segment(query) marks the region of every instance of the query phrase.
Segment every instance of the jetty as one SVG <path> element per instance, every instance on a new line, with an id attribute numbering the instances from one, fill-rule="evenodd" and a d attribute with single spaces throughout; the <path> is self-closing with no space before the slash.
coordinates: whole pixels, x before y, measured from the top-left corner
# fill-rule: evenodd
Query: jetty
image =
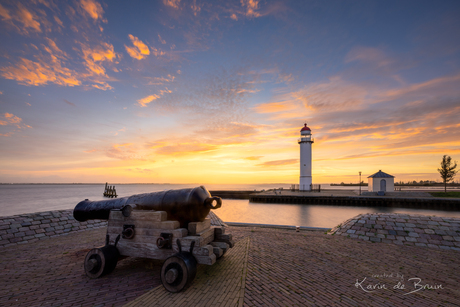
<path id="1" fill-rule="evenodd" d="M 280 191 L 269 191 L 258 193 L 254 193 L 249 196 L 249 201 L 256 203 L 272 203 L 295 204 L 322 205 L 345 206 L 378 207 L 425 209 L 456 211 L 460 211 L 460 198 L 448 198 L 434 197 L 425 192 L 386 192 L 384 196 L 380 196 L 376 193 L 367 192 L 359 195 L 357 191 L 347 190 L 323 190 L 320 192 L 303 192 L 297 191 L 284 190 Z"/>
<path id="2" fill-rule="evenodd" d="M 363 192 L 360 196 L 358 191 L 333 189 L 329 190 L 319 189 L 315 191 L 302 191 L 286 189 L 275 189 L 264 191 L 209 191 L 214 196 L 218 196 L 225 199 L 247 199 L 251 202 L 256 203 L 296 204 L 315 205 L 350 206 L 373 207 L 404 208 L 453 211 L 460 211 L 460 198 L 433 197 L 430 193 L 422 191 L 403 191 L 385 192 L 384 196 L 379 196 L 378 193 L 370 192 Z"/>
<path id="3" fill-rule="evenodd" d="M 105 189 L 103 193 L 104 198 L 105 197 L 111 198 L 115 198 L 119 195 L 117 195 L 115 186 L 108 186 L 108 184 L 106 181 Z"/>

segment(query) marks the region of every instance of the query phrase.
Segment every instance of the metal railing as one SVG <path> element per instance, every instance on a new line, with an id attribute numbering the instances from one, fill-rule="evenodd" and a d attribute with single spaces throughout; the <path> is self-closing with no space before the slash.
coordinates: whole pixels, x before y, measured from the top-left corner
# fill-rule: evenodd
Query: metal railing
<path id="1" fill-rule="evenodd" d="M 299 184 L 292 184 L 291 187 L 291 191 L 297 191 L 314 192 L 321 192 L 321 185 L 319 184 L 311 184 L 310 186 L 310 190 L 300 190 L 300 188 Z"/>
<path id="2" fill-rule="evenodd" d="M 314 138 L 308 137 L 300 137 L 302 138 L 298 138 L 298 143 L 305 142 L 309 142 L 314 143 Z"/>

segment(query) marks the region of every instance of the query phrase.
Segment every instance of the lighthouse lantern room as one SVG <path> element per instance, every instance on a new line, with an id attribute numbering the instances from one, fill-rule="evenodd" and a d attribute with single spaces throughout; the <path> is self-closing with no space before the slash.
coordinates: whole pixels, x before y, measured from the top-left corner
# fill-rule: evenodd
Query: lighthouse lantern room
<path id="1" fill-rule="evenodd" d="M 300 173 L 299 190 L 304 191 L 310 191 L 312 187 L 312 143 L 315 141 L 312 137 L 311 130 L 305 122 L 304 126 L 301 130 L 301 137 L 297 140 L 300 145 Z"/>

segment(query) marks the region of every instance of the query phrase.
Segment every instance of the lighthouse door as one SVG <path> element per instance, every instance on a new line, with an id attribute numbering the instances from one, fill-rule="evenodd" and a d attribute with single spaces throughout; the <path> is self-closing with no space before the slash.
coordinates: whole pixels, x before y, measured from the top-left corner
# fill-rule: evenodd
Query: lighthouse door
<path id="1" fill-rule="evenodd" d="M 380 181 L 380 191 L 384 191 L 385 193 L 386 189 L 386 181 L 387 180 L 383 179 Z"/>

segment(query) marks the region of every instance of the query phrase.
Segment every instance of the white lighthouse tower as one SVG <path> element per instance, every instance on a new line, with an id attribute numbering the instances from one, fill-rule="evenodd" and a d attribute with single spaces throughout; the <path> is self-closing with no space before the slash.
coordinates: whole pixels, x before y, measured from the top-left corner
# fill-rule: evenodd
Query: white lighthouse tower
<path id="1" fill-rule="evenodd" d="M 312 137 L 311 130 L 305 122 L 304 126 L 301 130 L 301 137 L 297 140 L 300 145 L 300 173 L 299 190 L 304 191 L 310 191 L 312 183 L 312 144 L 314 141 Z"/>

